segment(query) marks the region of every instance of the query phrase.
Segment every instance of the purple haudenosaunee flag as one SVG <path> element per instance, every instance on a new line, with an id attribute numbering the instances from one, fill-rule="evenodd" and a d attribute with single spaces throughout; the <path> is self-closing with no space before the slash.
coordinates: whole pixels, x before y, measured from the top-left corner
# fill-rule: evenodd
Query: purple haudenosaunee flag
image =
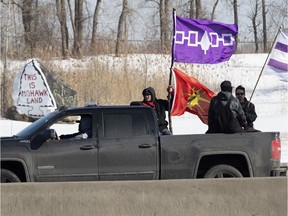
<path id="1" fill-rule="evenodd" d="M 173 43 L 173 51 L 172 55 L 173 61 L 178 62 L 189 63 L 208 64 L 212 64 L 219 63 L 224 61 L 228 61 L 236 49 L 236 45 L 235 36 L 238 32 L 238 28 L 236 24 L 227 24 L 206 20 L 202 20 L 192 19 L 175 16 L 174 34 Z"/>
<path id="2" fill-rule="evenodd" d="M 264 70 L 264 74 L 267 75 L 275 75 L 279 77 L 282 81 L 288 82 L 288 36 L 286 35 L 281 31 L 279 31 L 279 33 L 276 39 L 267 64 Z"/>

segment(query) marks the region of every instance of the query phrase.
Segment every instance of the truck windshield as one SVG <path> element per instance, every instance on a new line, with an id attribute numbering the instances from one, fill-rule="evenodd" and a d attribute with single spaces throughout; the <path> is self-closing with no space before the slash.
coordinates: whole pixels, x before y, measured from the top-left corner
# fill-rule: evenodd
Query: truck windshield
<path id="1" fill-rule="evenodd" d="M 59 111 L 54 111 L 42 117 L 25 128 L 19 132 L 14 136 L 19 137 L 28 137 L 33 133 L 43 126 L 46 122 L 48 122 L 52 119 L 57 115 L 59 114 Z"/>

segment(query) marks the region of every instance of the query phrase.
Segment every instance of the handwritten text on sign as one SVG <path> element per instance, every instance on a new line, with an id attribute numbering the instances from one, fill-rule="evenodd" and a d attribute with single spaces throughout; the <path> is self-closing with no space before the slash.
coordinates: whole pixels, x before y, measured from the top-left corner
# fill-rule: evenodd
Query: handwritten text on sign
<path id="1" fill-rule="evenodd" d="M 31 61 L 30 63 L 26 64 L 25 70 L 22 74 L 20 82 L 20 89 L 18 97 L 18 101 L 17 105 L 22 105 L 27 106 L 31 105 L 46 106 L 52 106 L 54 105 L 52 100 L 51 99 L 51 94 L 49 90 L 49 88 L 44 75 L 40 72 L 41 68 L 38 72 Z"/>
<path id="2" fill-rule="evenodd" d="M 27 82 L 28 86 L 25 86 L 29 88 L 28 89 L 26 88 L 21 89 L 20 96 L 26 98 L 26 104 L 40 104 L 43 102 L 43 98 L 45 97 L 49 97 L 49 93 L 46 87 L 43 86 L 43 81 L 40 76 L 41 82 L 38 82 L 38 78 L 37 74 L 23 74 L 23 77 L 22 82 Z M 43 87 L 46 89 L 41 89 Z"/>

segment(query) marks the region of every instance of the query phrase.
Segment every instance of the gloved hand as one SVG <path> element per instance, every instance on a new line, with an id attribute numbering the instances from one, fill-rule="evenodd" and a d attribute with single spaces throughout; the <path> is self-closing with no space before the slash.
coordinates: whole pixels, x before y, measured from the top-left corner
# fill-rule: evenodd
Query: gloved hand
<path id="1" fill-rule="evenodd" d="M 246 130 L 248 129 L 248 127 L 246 123 L 244 126 L 243 124 L 243 129 Z"/>
<path id="2" fill-rule="evenodd" d="M 172 93 L 174 90 L 172 86 L 173 85 L 168 85 L 167 90 L 168 93 Z"/>

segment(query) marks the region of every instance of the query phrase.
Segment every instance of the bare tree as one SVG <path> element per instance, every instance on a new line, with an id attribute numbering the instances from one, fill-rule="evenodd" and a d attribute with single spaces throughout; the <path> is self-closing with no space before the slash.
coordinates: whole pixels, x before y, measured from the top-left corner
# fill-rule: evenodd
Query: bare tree
<path id="1" fill-rule="evenodd" d="M 69 37 L 67 25 L 66 16 L 66 11 L 65 0 L 56 0 L 56 4 L 57 16 L 59 20 L 60 24 L 61 33 L 61 37 L 62 55 L 63 59 L 67 59 L 68 57 L 69 38 Z"/>
<path id="2" fill-rule="evenodd" d="M 201 0 L 189 0 L 190 8 L 189 17 L 191 18 L 202 19 L 204 18 L 204 14 L 203 13 Z"/>
<path id="3" fill-rule="evenodd" d="M 189 5 L 190 9 L 189 12 L 189 16 L 192 20 L 192 18 L 196 18 L 196 7 L 195 0 L 189 0 Z"/>
<path id="4" fill-rule="evenodd" d="M 40 58 L 54 56 L 60 53 L 65 59 L 69 52 L 69 45 L 72 45 L 71 52 L 75 56 L 79 58 L 84 52 L 84 35 L 91 39 L 87 43 L 91 49 L 97 43 L 96 39 L 111 39 L 111 37 L 118 33 L 118 46 L 117 51 L 121 52 L 120 45 L 130 45 L 136 47 L 140 43 L 128 43 L 128 35 L 134 36 L 137 39 L 142 36 L 151 39 L 145 45 L 149 44 L 149 51 L 156 52 L 162 52 L 167 50 L 170 45 L 172 9 L 174 6 L 181 16 L 189 16 L 192 18 L 205 19 L 207 12 L 207 8 L 211 8 L 211 13 L 207 17 L 213 19 L 217 16 L 219 4 L 225 1 L 213 0 L 172 0 L 142 0 L 128 2 L 128 0 L 123 1 L 129 3 L 129 11 L 127 7 L 127 15 L 122 15 L 123 24 L 117 26 L 118 20 L 116 22 L 116 27 L 110 23 L 113 17 L 109 14 L 119 14 L 118 7 L 108 8 L 110 4 L 105 5 L 106 1 L 98 0 L 96 6 L 92 8 L 87 7 L 87 18 L 84 6 L 88 0 L 56 0 L 52 1 L 34 0 L 0 0 L 1 12 L 2 17 L 8 12 L 7 8 L 10 3 L 12 9 L 11 14 L 10 27 L 11 29 L 7 35 L 9 38 L 9 44 L 8 57 L 16 57 L 24 58 L 36 56 Z M 259 8 L 258 17 L 254 19 L 253 40 L 255 40 L 255 25 L 256 27 L 258 42 L 262 42 L 263 36 L 264 51 L 268 49 L 272 38 L 279 27 L 283 25 L 283 30 L 287 31 L 287 0 L 268 1 L 262 0 L 258 0 L 259 4 Z M 256 0 L 247 1 L 239 0 L 226 0 L 233 12 L 235 24 L 238 24 L 238 12 L 240 2 L 243 2 L 243 6 L 254 5 Z M 107 10 L 109 15 L 100 26 L 99 21 L 105 14 Z M 139 3 L 144 7 L 138 7 L 139 11 L 133 11 L 133 7 Z M 239 45 L 238 38 L 242 36 L 245 32 L 239 32 L 236 39 Z M 146 25 L 140 33 L 138 26 L 140 25 Z M 104 28 L 104 34 L 100 36 L 100 28 Z M 1 26 L 6 24 L 6 20 L 2 19 Z M 132 18 L 132 12 L 138 15 Z M 90 19 L 88 24 L 86 27 L 86 19 Z M 133 29 L 133 24 L 137 24 L 137 28 Z M 107 33 L 107 29 L 111 29 L 111 34 Z M 243 23 L 248 25 L 253 28 L 249 19 L 249 24 Z M 69 37 L 75 40 L 70 42 Z M 247 9 L 244 14 L 248 16 Z M 261 27 L 257 25 L 260 20 Z M 150 17 L 147 17 L 147 10 Z M 239 21 L 242 22 L 242 16 Z M 209 2 L 210 6 L 205 3 Z M 147 32 L 143 33 L 146 28 Z M 259 32 L 260 28 L 263 33 Z"/>
<path id="5" fill-rule="evenodd" d="M 281 26 L 282 28 L 282 30 L 286 32 L 288 32 L 288 16 L 287 9 L 288 1 L 286 0 L 281 0 L 283 1 L 277 0 L 279 1 L 269 1 L 269 6 L 268 4 L 266 8 L 267 10 L 267 37 L 271 36 L 270 40 L 274 41 L 273 40 L 275 37 L 276 32 L 278 31 Z"/>
<path id="6" fill-rule="evenodd" d="M 195 4 L 196 2 L 196 19 L 203 19 L 204 17 L 202 6 L 201 0 L 196 0 Z"/>
<path id="7" fill-rule="evenodd" d="M 160 13 L 160 30 L 161 34 L 160 38 L 161 44 L 161 50 L 163 51 L 167 50 L 167 49 L 169 45 L 168 43 L 169 39 L 169 20 L 168 16 L 169 12 L 169 0 L 160 0 L 160 5 L 159 9 Z"/>
<path id="8" fill-rule="evenodd" d="M 1 15 L 1 19 L 2 19 L 0 32 L 1 36 L 0 41 L 1 49 L 0 58 L 2 62 L 3 60 L 3 70 L 0 74 L 1 86 L 1 102 L 0 100 L 1 108 L 1 116 L 4 116 L 5 111 L 8 107 L 8 103 L 7 90 L 8 87 L 7 82 L 7 56 L 9 48 L 9 39 L 8 35 L 10 31 L 9 26 L 10 28 L 11 16 L 11 5 L 10 0 L 7 5 L 7 12 L 3 17 L 3 13 Z M 0 11 L 4 12 L 3 8 L 0 8 Z"/>
<path id="9" fill-rule="evenodd" d="M 125 47 L 127 39 L 127 34 L 126 30 L 125 25 L 129 10 L 128 7 L 128 0 L 123 0 L 122 7 L 122 11 L 119 19 L 118 26 L 117 36 L 116 47 L 116 54 L 117 56 L 120 55 L 121 52 L 123 52 L 123 48 Z"/>
<path id="10" fill-rule="evenodd" d="M 211 18 L 209 19 L 214 20 L 215 18 L 215 16 L 216 8 L 219 2 L 219 0 L 216 0 L 213 6 L 212 13 L 211 14 Z"/>
<path id="11" fill-rule="evenodd" d="M 73 35 L 77 34 L 76 33 L 75 24 L 73 17 L 74 17 L 73 14 L 70 0 L 67 0 L 70 17 L 70 21 L 72 26 L 73 31 Z"/>
<path id="12" fill-rule="evenodd" d="M 170 44 L 171 39 L 171 35 L 172 29 L 170 27 L 169 23 L 173 22 L 172 21 L 171 19 L 172 15 L 171 17 L 172 13 L 172 10 L 169 9 L 170 4 L 170 0 L 166 0 L 165 3 L 165 16 L 166 14 L 165 19 L 165 30 L 164 28 L 165 34 L 165 47 L 166 49 L 170 47 L 171 43 Z"/>
<path id="13" fill-rule="evenodd" d="M 233 9 L 234 25 L 235 23 L 238 27 L 239 26 L 238 15 L 238 0 L 226 0 L 227 3 L 232 5 Z M 239 41 L 238 37 L 238 35 L 237 33 L 235 37 L 236 43 L 237 45 Z"/>
<path id="14" fill-rule="evenodd" d="M 33 56 L 34 48 L 33 37 L 33 0 L 24 0 L 26 1 L 22 1 L 20 4 L 16 4 L 21 8 L 22 12 L 22 17 L 24 29 L 24 35 L 25 43 L 26 47 L 30 49 L 30 56 Z"/>
<path id="15" fill-rule="evenodd" d="M 164 50 L 165 44 L 165 27 L 166 19 L 165 4 L 165 0 L 160 0 L 159 7 L 159 13 L 160 17 L 159 15 L 160 25 L 160 38 L 161 46 L 161 50 Z"/>
<path id="16" fill-rule="evenodd" d="M 37 41 L 38 41 L 40 37 L 38 33 L 39 21 L 39 15 L 41 15 L 41 10 L 39 10 L 39 7 L 38 0 L 28 0 L 16 1 L 10 0 L 7 2 L 12 4 L 15 5 L 20 9 L 22 17 L 22 21 L 24 30 L 23 34 L 24 36 L 25 46 L 25 50 L 28 51 L 30 57 L 34 57 Z M 6 4 L 8 3 L 2 0 L 1 3 Z"/>
<path id="17" fill-rule="evenodd" d="M 263 51 L 266 52 L 267 52 L 267 34 L 266 19 L 266 12 L 267 14 L 266 8 L 266 4 L 265 0 L 262 0 L 262 12 L 263 28 Z"/>
<path id="18" fill-rule="evenodd" d="M 170 44 L 170 27 L 169 23 L 171 23 L 169 19 L 170 16 L 171 18 L 172 13 L 172 9 L 171 7 L 170 0 L 144 0 L 147 2 L 157 3 L 157 14 L 159 13 L 160 32 L 160 40 L 161 50 L 164 52 L 169 48 Z M 170 10 L 171 8 L 171 12 Z"/>
<path id="19" fill-rule="evenodd" d="M 254 6 L 252 3 L 251 7 L 252 6 L 250 15 L 248 16 L 250 19 L 252 23 L 253 32 L 254 38 L 255 49 L 255 53 L 257 53 L 259 52 L 259 48 L 258 33 L 258 29 L 257 29 L 259 25 L 257 18 L 259 14 L 260 6 L 259 0 L 255 0 Z"/>
<path id="20" fill-rule="evenodd" d="M 234 25 L 235 23 L 238 27 L 239 26 L 238 17 L 238 4 L 237 0 L 233 0 L 233 10 L 234 14 L 233 12 L 234 16 Z M 236 43 L 237 45 L 239 40 L 238 38 L 238 34 L 237 33 L 235 37 Z"/>
<path id="21" fill-rule="evenodd" d="M 102 0 L 98 0 L 96 4 L 93 18 L 93 21 L 92 36 L 90 50 L 94 49 L 95 48 L 96 38 L 97 29 L 99 17 L 100 15 L 100 7 L 101 9 Z"/>
<path id="22" fill-rule="evenodd" d="M 84 6 L 84 0 L 75 0 L 75 11 L 74 22 L 75 26 L 74 39 L 74 43 L 72 52 L 75 57 L 80 58 L 82 57 L 82 49 L 84 25 L 84 16 L 83 12 Z"/>

